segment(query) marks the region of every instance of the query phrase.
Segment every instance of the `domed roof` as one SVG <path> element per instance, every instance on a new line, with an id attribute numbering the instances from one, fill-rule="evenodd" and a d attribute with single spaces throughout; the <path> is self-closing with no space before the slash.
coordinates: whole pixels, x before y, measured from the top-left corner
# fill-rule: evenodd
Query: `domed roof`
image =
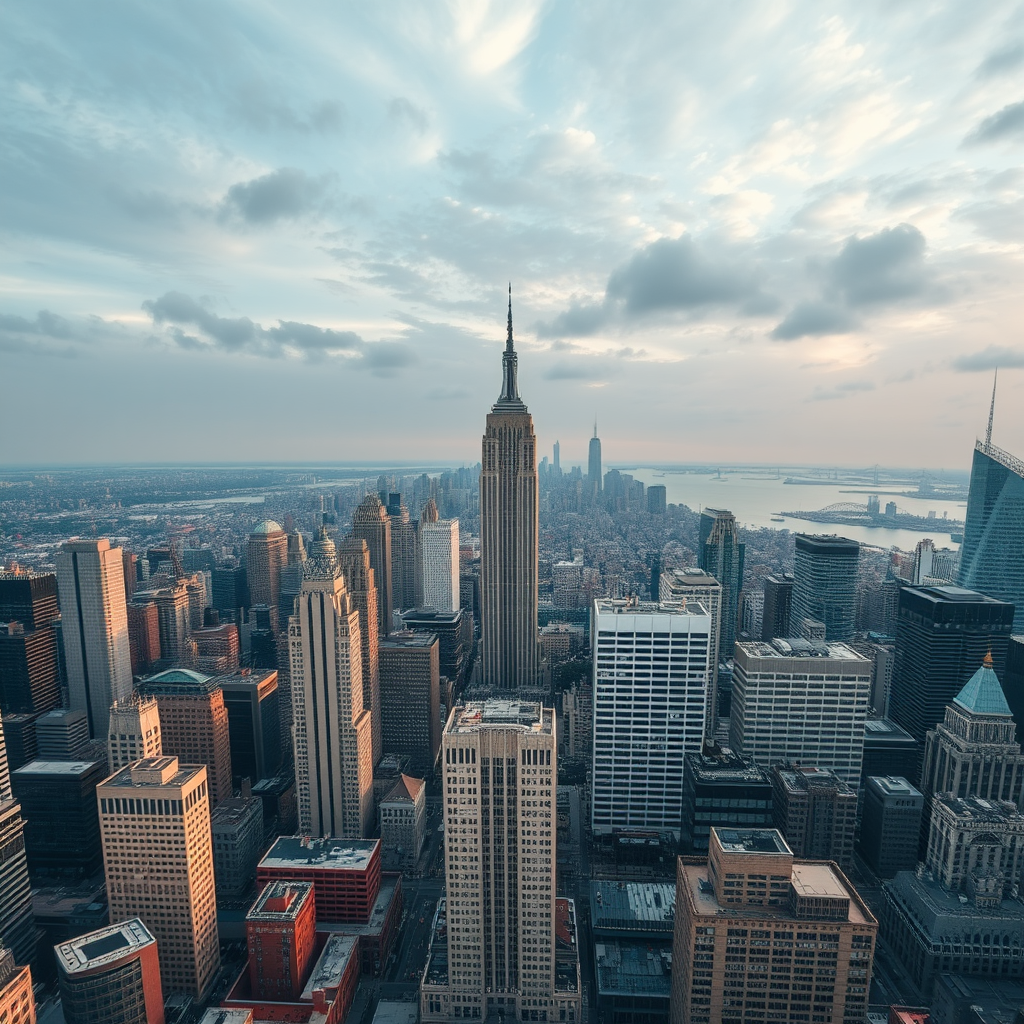
<path id="1" fill-rule="evenodd" d="M 252 531 L 252 535 L 267 535 L 277 533 L 284 533 L 283 528 L 277 522 L 270 520 L 265 520 L 256 525 Z"/>

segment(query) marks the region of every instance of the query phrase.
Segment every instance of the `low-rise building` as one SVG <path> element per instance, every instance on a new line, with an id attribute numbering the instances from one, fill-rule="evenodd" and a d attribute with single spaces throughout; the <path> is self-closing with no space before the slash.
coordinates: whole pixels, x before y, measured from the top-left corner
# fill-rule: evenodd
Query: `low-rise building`
<path id="1" fill-rule="evenodd" d="M 383 852 L 383 867 L 388 870 L 398 870 L 414 868 L 418 861 L 426 836 L 426 785 L 424 781 L 403 774 L 379 805 L 381 837 Z"/>
<path id="2" fill-rule="evenodd" d="M 263 805 L 259 799 L 248 795 L 223 801 L 214 808 L 211 815 L 211 827 L 215 878 L 218 898 L 244 895 L 254 882 L 258 863 L 264 848 L 263 839 L 264 832 Z"/>
<path id="3" fill-rule="evenodd" d="M 852 864 L 857 819 L 858 797 L 856 791 L 828 768 L 777 765 L 772 770 L 775 827 L 781 831 L 795 856 L 806 859 L 833 860 L 846 869 Z"/>

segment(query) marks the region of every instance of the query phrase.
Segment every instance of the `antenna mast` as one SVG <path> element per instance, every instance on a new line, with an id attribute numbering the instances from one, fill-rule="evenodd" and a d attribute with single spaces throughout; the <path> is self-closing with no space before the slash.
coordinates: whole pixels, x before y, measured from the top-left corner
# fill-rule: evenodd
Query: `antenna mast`
<path id="1" fill-rule="evenodd" d="M 992 397 L 991 402 L 987 428 L 986 433 L 986 448 L 991 446 L 993 426 L 995 401 L 996 395 L 996 389 L 998 377 L 998 368 L 996 368 L 994 376 Z"/>

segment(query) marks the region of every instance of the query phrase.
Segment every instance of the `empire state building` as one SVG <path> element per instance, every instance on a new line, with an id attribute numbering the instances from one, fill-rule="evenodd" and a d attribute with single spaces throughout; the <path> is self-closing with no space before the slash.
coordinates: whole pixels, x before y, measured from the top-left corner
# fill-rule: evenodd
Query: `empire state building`
<path id="1" fill-rule="evenodd" d="M 510 287 L 506 347 L 503 357 L 503 380 L 501 394 L 488 415 L 482 443 L 482 465 L 480 481 L 481 524 L 481 551 L 482 659 L 484 684 L 497 688 L 512 690 L 536 686 L 538 667 L 538 480 L 536 462 L 536 443 L 532 417 L 519 395 L 517 385 L 517 355 L 514 351 Z"/>

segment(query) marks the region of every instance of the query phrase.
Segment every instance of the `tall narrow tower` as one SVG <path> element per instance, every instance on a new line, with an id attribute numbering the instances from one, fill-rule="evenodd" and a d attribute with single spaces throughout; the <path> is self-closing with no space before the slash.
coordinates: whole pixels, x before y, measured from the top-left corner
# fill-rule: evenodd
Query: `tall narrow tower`
<path id="1" fill-rule="evenodd" d="M 602 453 L 601 442 L 597 432 L 597 423 L 595 419 L 593 438 L 590 439 L 588 457 L 588 472 L 587 485 L 591 499 L 595 499 L 602 492 Z"/>
<path id="2" fill-rule="evenodd" d="M 377 592 L 378 631 L 380 636 L 385 636 L 392 630 L 393 584 L 392 577 L 391 522 L 387 512 L 377 495 L 371 492 L 364 499 L 354 512 L 353 520 L 352 537 L 364 540 L 368 546 Z"/>
<path id="3" fill-rule="evenodd" d="M 73 540 L 65 543 L 57 556 L 57 579 L 63 618 L 63 631 L 71 707 L 87 712 L 90 735 L 93 739 L 105 739 L 108 727 L 109 708 L 114 701 L 126 699 L 132 691 L 131 660 L 124 583 L 122 551 L 103 539 L 91 540 Z"/>
<path id="4" fill-rule="evenodd" d="M 325 558 L 311 558 L 305 563 L 302 589 L 288 623 L 292 673 L 293 731 L 299 826 L 303 834 L 320 837 L 364 838 L 373 826 L 371 713 L 364 707 L 361 641 L 358 612 L 350 599 L 339 565 Z"/>
<path id="5" fill-rule="evenodd" d="M 506 347 L 503 357 L 503 382 L 500 396 L 488 415 L 482 443 L 482 465 L 480 481 L 481 528 L 481 582 L 483 674 L 485 685 L 512 690 L 536 685 L 538 649 L 537 630 L 538 600 L 538 480 L 536 462 L 536 442 L 531 414 L 519 396 L 517 386 L 517 356 L 514 350 L 510 287 Z"/>

